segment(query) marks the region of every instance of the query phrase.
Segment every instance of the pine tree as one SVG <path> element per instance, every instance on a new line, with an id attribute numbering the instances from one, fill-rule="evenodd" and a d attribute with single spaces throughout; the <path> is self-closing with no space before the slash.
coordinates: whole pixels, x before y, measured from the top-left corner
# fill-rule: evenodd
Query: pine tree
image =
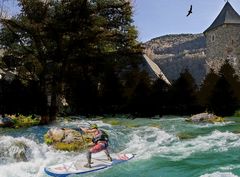
<path id="1" fill-rule="evenodd" d="M 214 88 L 212 93 L 209 98 L 209 104 L 210 110 L 219 115 L 223 116 L 232 115 L 238 107 L 239 105 L 239 99 L 238 97 L 240 86 L 239 80 L 235 73 L 235 72 L 231 65 L 230 65 L 227 61 L 221 68 L 219 73 L 220 77 L 217 81 Z"/>
<path id="2" fill-rule="evenodd" d="M 209 99 L 212 94 L 213 91 L 215 87 L 217 80 L 218 82 L 219 76 L 212 70 L 210 70 L 210 71 L 205 78 L 202 84 L 201 85 L 200 89 L 197 95 L 198 95 L 198 98 L 199 104 L 204 108 L 202 109 L 209 110 L 210 105 L 208 104 L 210 103 Z"/>
<path id="3" fill-rule="evenodd" d="M 219 74 L 220 76 L 225 78 L 228 82 L 232 88 L 234 93 L 234 95 L 238 100 L 239 102 L 240 100 L 240 91 L 239 93 L 240 87 L 240 82 L 239 78 L 234 69 L 227 60 L 226 61 L 222 66 L 219 72 Z"/>
<path id="4" fill-rule="evenodd" d="M 212 94 L 210 97 L 210 111 L 211 111 L 220 116 L 226 116 L 233 115 L 233 114 L 238 107 L 238 103 L 231 86 L 225 77 L 221 77 L 217 82 L 214 89 Z"/>
<path id="5" fill-rule="evenodd" d="M 156 115 L 163 115 L 167 113 L 167 109 L 166 105 L 167 101 L 167 94 L 170 87 L 166 82 L 159 78 L 153 84 L 151 88 L 150 102 L 152 109 L 153 113 Z"/>
<path id="6" fill-rule="evenodd" d="M 174 82 L 168 93 L 169 98 L 168 107 L 170 107 L 171 111 L 171 112 L 179 114 L 184 115 L 191 113 L 195 113 L 196 112 L 198 107 L 196 95 L 197 87 L 195 83 L 194 79 L 187 69 L 184 73 L 181 73 L 180 77 Z"/>

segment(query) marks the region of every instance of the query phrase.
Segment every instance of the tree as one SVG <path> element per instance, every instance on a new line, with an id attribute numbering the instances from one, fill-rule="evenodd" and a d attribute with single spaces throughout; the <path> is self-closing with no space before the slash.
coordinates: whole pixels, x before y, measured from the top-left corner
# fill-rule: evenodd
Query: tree
<path id="1" fill-rule="evenodd" d="M 239 80 L 234 70 L 230 64 L 226 61 L 224 65 L 221 68 L 219 72 L 219 79 L 217 80 L 211 95 L 209 97 L 209 109 L 215 113 L 222 116 L 232 115 L 239 105 L 239 93 L 240 85 Z"/>
<path id="2" fill-rule="evenodd" d="M 234 69 L 227 60 L 226 60 L 224 64 L 222 66 L 219 72 L 219 74 L 220 76 L 225 78 L 228 82 L 232 88 L 234 96 L 238 99 L 239 102 L 240 100 L 240 91 L 239 93 L 240 87 L 240 82 L 239 78 Z"/>
<path id="3" fill-rule="evenodd" d="M 100 64 L 105 62 L 104 56 L 113 59 L 121 66 L 126 65 L 127 60 L 118 60 L 127 58 L 117 56 L 122 55 L 126 55 L 130 53 L 140 53 L 140 48 L 136 43 L 137 33 L 132 23 L 132 8 L 130 2 L 123 0 L 113 1 L 97 0 L 99 1 L 89 0 L 59 0 L 61 1 L 51 0 L 46 1 L 38 0 L 18 0 L 21 9 L 21 13 L 10 19 L 0 19 L 3 26 L 0 34 L 1 44 L 5 50 L 5 55 L 14 59 L 18 65 L 17 69 L 20 78 L 30 80 L 38 80 L 43 96 L 42 102 L 43 108 L 41 114 L 42 116 L 41 123 L 44 124 L 55 119 L 57 111 L 57 98 L 61 95 L 65 94 L 68 73 L 74 68 L 74 71 L 79 72 L 83 79 L 87 79 L 90 74 L 94 73 Z M 98 79 L 94 79 L 96 83 L 94 85 L 99 82 Z"/>
<path id="4" fill-rule="evenodd" d="M 194 79 L 187 69 L 184 73 L 181 73 L 180 77 L 173 83 L 168 93 L 169 100 L 168 103 L 166 103 L 170 109 L 170 112 L 179 114 L 184 115 L 191 113 L 195 113 L 197 111 L 198 107 L 196 95 L 197 87 L 195 83 Z"/>
<path id="5" fill-rule="evenodd" d="M 202 84 L 201 85 L 200 89 L 197 95 L 198 97 L 199 104 L 206 110 L 209 110 L 210 106 L 209 103 L 210 103 L 209 99 L 212 94 L 212 93 L 215 88 L 217 80 L 218 82 L 219 76 L 212 70 L 210 70 L 210 71 L 205 78 Z"/>
<path id="6" fill-rule="evenodd" d="M 122 96 L 123 87 L 120 79 L 113 64 L 110 63 L 105 65 L 106 69 L 104 73 L 102 74 L 102 78 L 98 84 L 99 96 L 99 107 L 106 112 L 112 113 L 114 114 L 120 111 L 121 108 L 123 103 L 123 94 Z"/>
<path id="7" fill-rule="evenodd" d="M 212 94 L 210 97 L 210 111 L 211 111 L 218 115 L 222 116 L 226 116 L 233 115 L 233 114 L 238 107 L 238 103 L 231 86 L 225 77 L 221 77 L 217 82 L 214 89 Z"/>
<path id="8" fill-rule="evenodd" d="M 152 83 L 150 79 L 148 74 L 144 71 L 141 71 L 139 68 L 135 67 L 137 68 L 132 68 L 131 72 L 125 73 L 126 75 L 124 76 L 125 78 L 123 85 L 123 97 L 125 104 L 123 110 L 124 112 L 129 113 L 135 116 L 147 116 L 152 115 L 152 113 L 150 109 L 150 105 L 151 105 L 150 101 L 151 85 Z"/>
<path id="9" fill-rule="evenodd" d="M 160 78 L 153 83 L 153 84 L 151 88 L 150 105 L 151 103 L 152 110 L 155 116 L 156 115 L 162 115 L 167 113 L 167 109 L 166 105 L 167 101 L 167 95 L 170 88 L 170 84 L 169 86 L 165 81 Z"/>

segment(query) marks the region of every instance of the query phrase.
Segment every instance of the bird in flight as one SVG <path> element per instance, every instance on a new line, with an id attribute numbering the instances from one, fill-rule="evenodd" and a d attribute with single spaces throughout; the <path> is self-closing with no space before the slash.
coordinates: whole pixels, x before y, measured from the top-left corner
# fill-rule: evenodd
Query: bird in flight
<path id="1" fill-rule="evenodd" d="M 192 12 L 192 5 L 191 5 L 187 15 L 187 18 Z"/>

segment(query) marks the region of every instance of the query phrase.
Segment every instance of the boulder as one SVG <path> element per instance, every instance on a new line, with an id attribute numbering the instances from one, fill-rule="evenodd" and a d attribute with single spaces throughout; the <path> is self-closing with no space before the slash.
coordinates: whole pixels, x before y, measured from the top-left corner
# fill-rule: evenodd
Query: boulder
<path id="1" fill-rule="evenodd" d="M 14 124 L 13 118 L 12 120 L 10 117 L 7 117 L 3 116 L 5 117 L 0 117 L 0 127 L 12 127 Z"/>
<path id="2" fill-rule="evenodd" d="M 18 162 L 29 161 L 31 155 L 31 151 L 30 147 L 26 144 L 26 142 L 18 140 L 10 140 L 6 142 L 7 141 L 3 140 L 0 147 L 0 154 L 1 164 L 6 164 L 12 162 L 10 163 Z"/>
<path id="3" fill-rule="evenodd" d="M 58 128 L 53 128 L 51 129 L 47 132 L 47 133 L 49 137 L 50 138 L 55 142 L 63 141 L 61 140 L 64 139 L 65 134 L 64 129 Z"/>
<path id="4" fill-rule="evenodd" d="M 8 151 L 12 153 L 12 155 L 17 162 L 24 161 L 28 161 L 27 156 L 28 150 L 29 152 L 29 148 L 24 142 L 18 141 L 14 143 L 8 150 Z"/>
<path id="5" fill-rule="evenodd" d="M 83 133 L 81 130 L 78 130 L 66 128 L 51 128 L 44 136 L 44 140 L 46 144 L 50 145 L 56 149 L 59 150 L 76 151 L 85 149 L 91 144 L 92 136 L 93 135 Z"/>
<path id="6" fill-rule="evenodd" d="M 196 123 L 211 123 L 220 122 L 224 122 L 224 119 L 223 118 L 210 113 L 205 113 L 207 112 L 203 113 L 202 113 L 194 115 L 189 118 L 185 119 L 186 121 Z"/>

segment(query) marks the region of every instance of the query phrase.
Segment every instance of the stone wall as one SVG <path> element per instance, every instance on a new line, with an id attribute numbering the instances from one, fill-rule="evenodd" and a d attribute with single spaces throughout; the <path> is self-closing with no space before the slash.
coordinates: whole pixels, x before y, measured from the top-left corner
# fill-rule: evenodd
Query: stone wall
<path id="1" fill-rule="evenodd" d="M 218 27 L 212 30 L 205 33 L 207 47 L 206 54 L 206 61 L 210 68 L 211 68 L 215 71 L 218 72 L 225 60 L 228 60 L 229 62 L 235 69 L 237 72 L 239 69 L 240 63 L 237 56 L 239 52 L 240 36 L 240 25 L 226 24 L 223 25 Z"/>

